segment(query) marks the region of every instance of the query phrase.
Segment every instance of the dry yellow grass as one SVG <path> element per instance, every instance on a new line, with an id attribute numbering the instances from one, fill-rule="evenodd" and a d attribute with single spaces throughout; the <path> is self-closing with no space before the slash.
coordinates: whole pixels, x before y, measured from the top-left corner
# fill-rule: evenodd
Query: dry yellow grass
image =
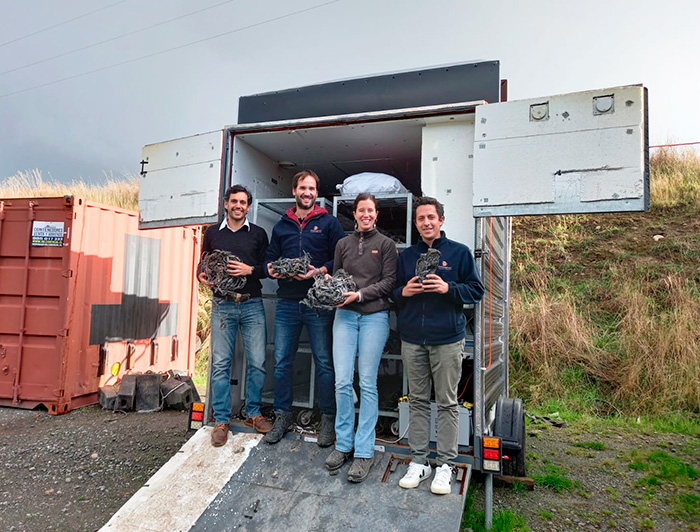
<path id="1" fill-rule="evenodd" d="M 668 207 L 683 205 L 692 205 L 700 208 L 700 158 L 695 150 L 685 149 L 664 148 L 654 150 L 651 156 L 650 163 L 653 175 L 650 181 L 650 193 L 653 204 Z"/>
<path id="2" fill-rule="evenodd" d="M 108 179 L 105 183 L 97 184 L 90 184 L 80 180 L 75 180 L 69 183 L 62 183 L 52 180 L 45 180 L 38 169 L 27 171 L 22 171 L 0 182 L 0 198 L 35 197 L 53 197 L 70 195 L 105 204 L 127 209 L 134 210 L 138 209 L 138 178 L 130 175 L 125 175 L 122 180 Z"/>

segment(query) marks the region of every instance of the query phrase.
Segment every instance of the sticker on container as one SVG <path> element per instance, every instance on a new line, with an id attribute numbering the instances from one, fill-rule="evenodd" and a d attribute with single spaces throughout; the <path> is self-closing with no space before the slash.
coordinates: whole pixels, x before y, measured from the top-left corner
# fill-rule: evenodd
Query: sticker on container
<path id="1" fill-rule="evenodd" d="M 32 246 L 63 246 L 64 228 L 64 222 L 34 221 L 32 229 Z"/>

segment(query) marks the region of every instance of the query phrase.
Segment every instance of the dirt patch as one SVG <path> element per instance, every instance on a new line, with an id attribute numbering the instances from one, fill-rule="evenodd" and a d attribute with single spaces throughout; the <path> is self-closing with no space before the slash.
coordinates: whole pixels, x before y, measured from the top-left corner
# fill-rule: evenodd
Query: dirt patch
<path id="1" fill-rule="evenodd" d="M 700 530 L 700 438 L 672 433 L 646 433 L 632 429 L 615 427 L 584 427 L 575 423 L 565 428 L 540 425 L 530 426 L 527 442 L 528 475 L 537 479 L 535 489 L 529 492 L 522 486 L 494 488 L 494 513 L 507 509 L 523 517 L 531 531 L 557 531 L 591 530 L 637 531 L 641 530 L 674 531 Z M 483 483 L 475 483 L 475 510 L 483 509 Z"/>
<path id="2" fill-rule="evenodd" d="M 0 407 L 0 531 L 91 531 L 100 528 L 192 435 L 186 432 L 187 413 L 174 411 L 118 414 L 93 405 L 62 416 L 51 416 L 45 413 Z"/>

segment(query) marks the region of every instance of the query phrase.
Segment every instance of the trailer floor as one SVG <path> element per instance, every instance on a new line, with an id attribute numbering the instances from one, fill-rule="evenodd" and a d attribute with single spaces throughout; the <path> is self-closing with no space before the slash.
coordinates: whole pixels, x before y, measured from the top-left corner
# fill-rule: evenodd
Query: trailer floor
<path id="1" fill-rule="evenodd" d="M 405 457 L 377 451 L 369 477 L 361 485 L 347 482 L 348 463 L 334 476 L 324 468 L 324 462 L 331 449 L 321 449 L 315 444 L 296 439 L 284 439 L 275 446 L 262 443 L 259 434 L 233 433 L 223 448 L 212 448 L 209 442 L 211 428 L 204 427 L 122 507 L 102 529 L 109 532 L 125 530 L 136 532 L 249 530 L 264 531 L 280 528 L 303 531 L 423 531 L 428 530 L 459 531 L 471 468 L 467 465 L 458 467 L 458 481 L 454 481 L 451 495 L 439 496 L 429 493 L 430 479 L 412 491 L 400 488 L 397 483 L 407 468 Z"/>

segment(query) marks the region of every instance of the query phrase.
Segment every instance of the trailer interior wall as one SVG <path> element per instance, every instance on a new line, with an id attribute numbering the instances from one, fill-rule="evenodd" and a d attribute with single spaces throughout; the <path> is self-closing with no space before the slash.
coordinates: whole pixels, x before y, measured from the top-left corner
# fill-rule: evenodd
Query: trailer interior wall
<path id="1" fill-rule="evenodd" d="M 299 170 L 308 169 L 315 171 L 321 178 L 320 196 L 329 197 L 337 193 L 336 186 L 349 176 L 363 172 L 378 172 L 394 176 L 415 195 L 433 194 L 446 204 L 446 229 L 450 229 L 455 238 L 472 246 L 474 241 L 473 224 L 470 205 L 465 205 L 465 197 L 470 204 L 474 126 L 474 119 L 471 113 L 444 117 L 399 119 L 377 122 L 234 134 L 231 183 L 253 183 L 253 193 L 256 198 L 291 197 L 291 175 Z M 279 218 L 274 212 L 257 213 L 259 224 L 269 231 Z M 280 165 L 291 168 L 285 173 L 280 171 Z"/>

